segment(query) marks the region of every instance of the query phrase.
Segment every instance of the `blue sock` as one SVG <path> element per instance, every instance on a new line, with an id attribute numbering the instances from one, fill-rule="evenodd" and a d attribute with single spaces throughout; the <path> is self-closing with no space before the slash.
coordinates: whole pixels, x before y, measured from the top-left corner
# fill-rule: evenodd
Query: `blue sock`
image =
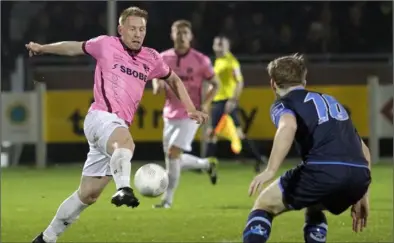
<path id="1" fill-rule="evenodd" d="M 271 230 L 271 225 L 273 217 L 273 215 L 263 210 L 254 210 L 249 214 L 248 221 L 244 230 L 243 235 L 243 243 L 264 243 L 268 240 Z"/>
<path id="2" fill-rule="evenodd" d="M 327 234 L 328 227 L 326 218 L 323 212 L 322 211 L 308 212 L 305 215 L 305 223 L 306 221 L 304 228 L 304 237 L 305 243 L 325 243 Z"/>

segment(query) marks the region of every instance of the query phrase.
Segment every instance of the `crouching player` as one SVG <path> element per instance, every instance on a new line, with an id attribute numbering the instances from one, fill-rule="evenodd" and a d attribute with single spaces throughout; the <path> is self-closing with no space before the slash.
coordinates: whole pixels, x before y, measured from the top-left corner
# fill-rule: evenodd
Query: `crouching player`
<path id="1" fill-rule="evenodd" d="M 271 81 L 271 86 L 278 98 L 271 109 L 271 117 L 277 129 L 268 165 L 264 172 L 255 177 L 249 188 L 249 194 L 253 195 L 265 183 L 273 179 L 286 156 L 294 140 L 298 147 L 303 162 L 295 168 L 288 171 L 262 191 L 256 200 L 243 233 L 243 243 L 259 243 L 266 242 L 270 235 L 273 218 L 287 211 L 306 209 L 305 213 L 304 240 L 308 243 L 326 242 L 327 230 L 327 222 L 323 210 L 327 210 L 334 215 L 339 215 L 351 206 L 351 215 L 353 219 L 353 230 L 357 232 L 365 227 L 369 210 L 368 189 L 371 181 L 370 170 L 370 157 L 369 150 L 357 133 L 348 114 L 344 108 L 334 97 L 324 94 L 309 91 L 304 88 L 307 70 L 302 56 L 295 55 L 282 57 L 274 60 L 268 65 L 268 71 Z"/>

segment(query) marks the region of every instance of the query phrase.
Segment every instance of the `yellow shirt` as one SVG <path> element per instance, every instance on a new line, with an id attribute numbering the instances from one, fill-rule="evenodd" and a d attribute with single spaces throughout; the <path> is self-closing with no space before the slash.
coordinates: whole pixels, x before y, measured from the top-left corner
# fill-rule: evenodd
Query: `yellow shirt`
<path id="1" fill-rule="evenodd" d="M 243 82 L 243 78 L 238 60 L 234 57 L 232 53 L 229 52 L 223 56 L 216 58 L 214 65 L 214 70 L 220 82 L 220 86 L 215 96 L 213 101 L 217 101 L 229 99 L 233 97 L 237 82 Z"/>

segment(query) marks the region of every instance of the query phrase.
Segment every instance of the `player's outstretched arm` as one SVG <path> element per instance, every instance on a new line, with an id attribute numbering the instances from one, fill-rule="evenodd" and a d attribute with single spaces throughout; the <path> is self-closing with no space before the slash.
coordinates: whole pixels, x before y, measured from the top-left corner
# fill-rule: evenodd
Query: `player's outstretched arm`
<path id="1" fill-rule="evenodd" d="M 274 140 L 273 145 L 267 167 L 264 171 L 255 177 L 251 184 L 249 188 L 249 195 L 251 196 L 255 194 L 260 188 L 260 186 L 274 178 L 280 166 L 287 155 L 292 145 L 295 135 L 297 129 L 297 125 L 296 120 L 294 115 L 287 111 L 287 113 L 277 114 L 275 120 L 279 119 L 277 127 L 278 127 Z"/>
<path id="2" fill-rule="evenodd" d="M 25 47 L 29 50 L 29 54 L 30 56 L 42 54 L 50 54 L 68 56 L 74 56 L 81 55 L 85 54 L 83 50 L 83 42 L 71 41 L 62 41 L 64 42 L 60 42 L 42 45 L 37 43 L 31 42 L 30 43 L 25 45 Z"/>
<path id="3" fill-rule="evenodd" d="M 297 124 L 296 119 L 294 115 L 289 113 L 284 113 L 280 118 L 278 123 L 278 127 L 274 138 L 273 145 L 268 163 L 266 170 L 270 172 L 275 175 L 283 161 L 287 155 L 291 147 L 294 140 L 295 135 L 297 128 Z"/>

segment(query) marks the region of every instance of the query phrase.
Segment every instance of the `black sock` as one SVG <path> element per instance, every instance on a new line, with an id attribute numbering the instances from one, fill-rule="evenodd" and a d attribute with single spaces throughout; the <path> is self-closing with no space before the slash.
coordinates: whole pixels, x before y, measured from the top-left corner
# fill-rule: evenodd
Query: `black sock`
<path id="1" fill-rule="evenodd" d="M 256 160 L 256 161 L 261 162 L 262 162 L 262 155 L 260 154 L 253 141 L 251 141 L 246 138 L 245 138 L 243 139 L 242 140 L 242 150 L 246 149 L 250 155 L 251 154 Z"/>
<path id="2" fill-rule="evenodd" d="M 249 214 L 248 221 L 244 230 L 243 235 L 243 243 L 264 243 L 268 240 L 271 230 L 272 218 L 273 220 L 273 215 L 263 210 L 254 210 Z"/>
<path id="3" fill-rule="evenodd" d="M 207 146 L 206 149 L 206 153 L 204 157 L 215 157 L 216 153 L 216 143 L 210 142 L 208 142 L 206 146 Z"/>
<path id="4" fill-rule="evenodd" d="M 304 239 L 306 243 L 325 243 L 327 234 L 328 227 L 326 218 L 323 212 L 321 211 L 308 212 L 308 209 L 305 215 L 305 223 L 303 231 L 304 231 Z"/>

